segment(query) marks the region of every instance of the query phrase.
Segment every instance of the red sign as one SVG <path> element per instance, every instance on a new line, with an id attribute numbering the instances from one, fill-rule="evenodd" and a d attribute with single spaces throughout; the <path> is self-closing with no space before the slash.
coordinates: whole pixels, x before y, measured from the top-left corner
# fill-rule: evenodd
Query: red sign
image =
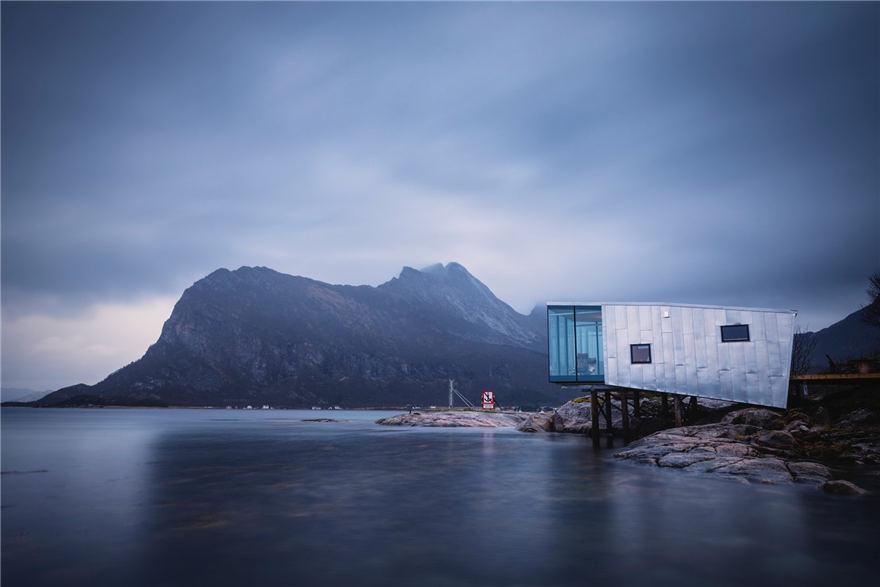
<path id="1" fill-rule="evenodd" d="M 494 391 L 486 389 L 483 389 L 481 396 L 481 400 L 483 409 L 495 409 L 495 398 Z"/>

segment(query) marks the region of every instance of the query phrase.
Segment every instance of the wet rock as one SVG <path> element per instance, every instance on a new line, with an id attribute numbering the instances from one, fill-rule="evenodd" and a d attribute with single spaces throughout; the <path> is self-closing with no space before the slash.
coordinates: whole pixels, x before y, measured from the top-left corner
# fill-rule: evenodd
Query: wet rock
<path id="1" fill-rule="evenodd" d="M 867 491 L 851 482 L 844 480 L 832 480 L 826 482 L 822 485 L 822 489 L 829 494 L 854 496 L 865 495 Z"/>
<path id="2" fill-rule="evenodd" d="M 780 414 L 764 408 L 747 408 L 745 409 L 737 410 L 725 415 L 721 422 L 723 424 L 741 424 L 753 426 L 764 429 L 780 429 L 784 428 L 784 419 Z"/>
<path id="3" fill-rule="evenodd" d="M 517 412 L 467 411 L 444 411 L 430 412 L 426 411 L 400 414 L 377 420 L 376 423 L 382 425 L 441 427 L 479 427 L 498 428 L 507 427 L 514 428 L 525 422 L 529 414 Z"/>
<path id="4" fill-rule="evenodd" d="M 528 432 L 532 433 L 537 432 L 548 432 L 553 430 L 553 419 L 554 413 L 550 412 L 542 412 L 529 415 L 527 419 L 521 424 L 516 429 L 523 432 Z"/>
<path id="5" fill-rule="evenodd" d="M 797 462 L 791 462 L 787 465 L 790 473 L 792 474 L 796 482 L 803 483 L 807 483 L 820 485 L 831 479 L 832 474 L 829 468 L 824 465 L 814 462 L 801 461 Z"/>

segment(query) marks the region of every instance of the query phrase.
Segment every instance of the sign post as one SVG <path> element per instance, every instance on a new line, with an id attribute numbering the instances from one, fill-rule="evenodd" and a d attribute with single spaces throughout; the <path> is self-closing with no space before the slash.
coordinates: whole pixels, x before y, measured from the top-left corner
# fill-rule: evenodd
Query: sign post
<path id="1" fill-rule="evenodd" d="M 481 396 L 482 408 L 488 410 L 495 410 L 495 396 L 494 391 L 487 389 L 483 389 Z"/>

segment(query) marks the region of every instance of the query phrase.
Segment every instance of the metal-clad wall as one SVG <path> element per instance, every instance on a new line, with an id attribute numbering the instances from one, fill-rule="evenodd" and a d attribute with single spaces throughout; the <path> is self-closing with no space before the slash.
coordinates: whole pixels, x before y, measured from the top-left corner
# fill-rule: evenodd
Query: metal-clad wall
<path id="1" fill-rule="evenodd" d="M 714 308 L 674 305 L 602 304 L 606 384 L 778 407 L 786 407 L 792 349 L 794 312 Z M 721 342 L 720 325 L 749 324 L 749 342 Z M 651 343 L 652 364 L 631 364 L 630 344 Z"/>

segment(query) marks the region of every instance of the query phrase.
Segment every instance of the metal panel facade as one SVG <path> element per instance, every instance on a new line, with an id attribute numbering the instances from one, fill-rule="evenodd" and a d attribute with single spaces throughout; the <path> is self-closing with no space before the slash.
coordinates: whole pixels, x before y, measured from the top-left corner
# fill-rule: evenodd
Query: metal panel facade
<path id="1" fill-rule="evenodd" d="M 652 304 L 602 304 L 604 350 L 606 363 L 605 384 L 777 407 L 786 407 L 793 340 L 795 312 L 791 311 Z M 745 323 L 749 326 L 750 340 L 746 342 L 721 342 L 720 326 Z M 651 343 L 652 364 L 631 364 L 630 344 Z"/>

